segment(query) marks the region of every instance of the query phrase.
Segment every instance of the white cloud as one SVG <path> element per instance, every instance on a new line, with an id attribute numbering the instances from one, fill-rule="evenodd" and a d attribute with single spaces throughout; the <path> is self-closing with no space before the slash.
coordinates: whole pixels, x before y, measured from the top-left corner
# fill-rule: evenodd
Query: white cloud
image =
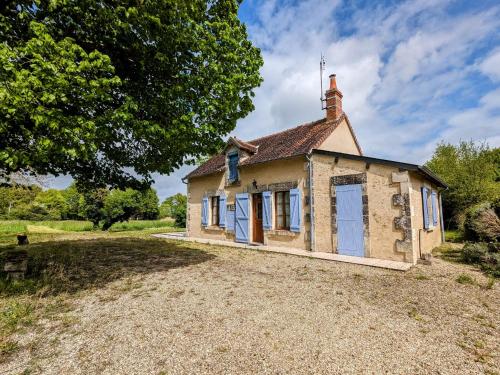
<path id="1" fill-rule="evenodd" d="M 489 77 L 495 81 L 500 81 L 500 48 L 491 53 L 480 65 L 479 68 L 481 72 Z"/>
<path id="2" fill-rule="evenodd" d="M 500 146 L 500 88 L 486 94 L 480 100 L 478 106 L 458 113 L 449 119 L 450 126 L 443 132 L 444 139 L 449 142 L 457 142 L 460 140 L 467 140 L 471 139 L 478 140 L 484 140 L 491 146 L 496 147 Z"/>

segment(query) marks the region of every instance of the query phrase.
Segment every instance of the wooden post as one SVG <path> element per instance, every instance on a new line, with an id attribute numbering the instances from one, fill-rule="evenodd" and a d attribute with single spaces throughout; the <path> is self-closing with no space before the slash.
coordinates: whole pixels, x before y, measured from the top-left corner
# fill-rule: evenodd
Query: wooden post
<path id="1" fill-rule="evenodd" d="M 25 234 L 19 234 L 17 235 L 18 245 L 20 246 L 24 245 L 28 245 L 29 243 L 28 236 Z"/>

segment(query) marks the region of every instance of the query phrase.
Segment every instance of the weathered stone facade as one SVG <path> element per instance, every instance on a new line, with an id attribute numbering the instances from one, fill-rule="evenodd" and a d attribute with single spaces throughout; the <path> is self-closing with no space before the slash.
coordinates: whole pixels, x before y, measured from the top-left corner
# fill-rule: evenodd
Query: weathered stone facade
<path id="1" fill-rule="evenodd" d="M 403 240 L 396 240 L 396 250 L 404 252 L 408 252 L 412 251 L 412 226 L 411 215 L 410 200 L 409 193 L 402 193 L 393 195 L 393 205 L 401 207 L 401 216 L 395 217 L 394 220 L 394 225 L 396 229 L 402 230 L 403 234 Z"/>

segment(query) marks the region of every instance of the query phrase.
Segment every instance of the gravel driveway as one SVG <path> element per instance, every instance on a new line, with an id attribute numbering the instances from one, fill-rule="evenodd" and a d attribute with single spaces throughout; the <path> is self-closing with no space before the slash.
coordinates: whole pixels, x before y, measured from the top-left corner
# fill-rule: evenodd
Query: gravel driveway
<path id="1" fill-rule="evenodd" d="M 24 349 L 0 366 L 0 373 L 18 374 L 25 370 L 47 374 L 320 374 L 494 374 L 499 372 L 500 322 L 498 285 L 487 289 L 487 279 L 472 268 L 435 259 L 431 266 L 420 265 L 405 273 L 347 264 L 253 251 L 183 243 L 183 247 L 208 255 L 200 262 L 184 262 L 180 267 L 151 267 L 145 262 L 142 271 L 71 297 L 73 306 L 65 325 L 48 320 L 18 337 Z M 455 280 L 463 272 L 477 279 L 476 285 L 460 284 Z M 172 246 L 174 242 L 158 239 L 164 247 Z"/>

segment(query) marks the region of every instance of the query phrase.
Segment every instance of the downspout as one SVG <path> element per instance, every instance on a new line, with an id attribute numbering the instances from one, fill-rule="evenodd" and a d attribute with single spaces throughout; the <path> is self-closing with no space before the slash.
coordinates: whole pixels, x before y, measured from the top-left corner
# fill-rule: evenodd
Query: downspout
<path id="1" fill-rule="evenodd" d="M 189 211 L 189 199 L 188 182 L 185 181 L 187 177 L 183 177 L 182 179 L 181 177 L 182 184 L 183 182 L 186 186 L 186 198 L 187 196 L 186 203 L 186 225 L 185 236 L 189 236 L 189 230 L 188 232 L 189 224 L 189 220 L 190 216 Z"/>
<path id="2" fill-rule="evenodd" d="M 315 243 L 314 222 L 314 210 L 313 187 L 313 172 L 312 168 L 313 166 L 311 158 L 310 159 L 311 154 L 306 154 L 306 158 L 308 161 L 309 183 L 309 196 L 310 218 L 310 251 L 315 251 Z"/>
<path id="3" fill-rule="evenodd" d="M 443 193 L 439 192 L 439 196 L 440 216 L 441 234 L 441 238 L 443 244 L 445 241 L 445 237 L 444 222 L 442 200 L 442 194 Z"/>

